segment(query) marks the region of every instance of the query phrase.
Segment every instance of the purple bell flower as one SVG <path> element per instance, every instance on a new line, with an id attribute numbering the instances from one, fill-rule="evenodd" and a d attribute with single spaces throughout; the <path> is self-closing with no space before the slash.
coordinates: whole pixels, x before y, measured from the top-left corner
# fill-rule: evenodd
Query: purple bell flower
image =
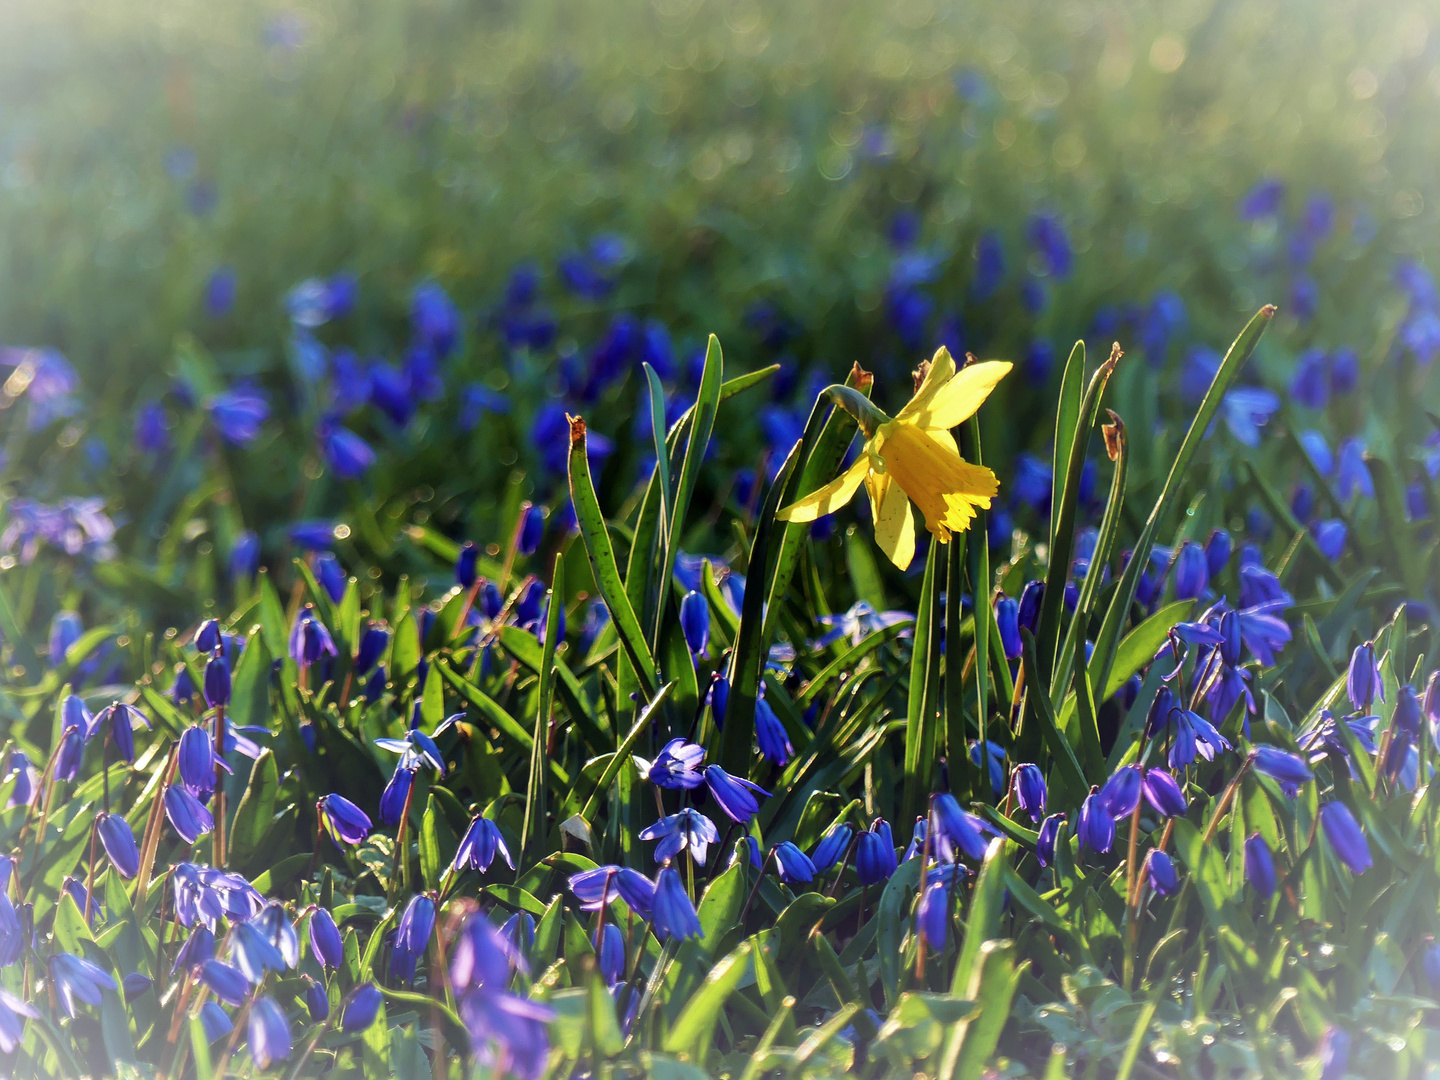
<path id="1" fill-rule="evenodd" d="M 491 866 L 497 853 L 501 856 L 507 866 L 514 868 L 513 861 L 498 826 L 493 821 L 478 815 L 471 823 L 460 843 L 451 867 L 457 872 L 469 868 L 485 873 Z"/>
<path id="2" fill-rule="evenodd" d="M 1025 763 L 1016 766 L 1012 773 L 1012 789 L 1018 806 L 1031 817 L 1032 821 L 1039 822 L 1044 815 L 1046 800 L 1046 785 L 1042 772 L 1036 764 Z"/>
<path id="3" fill-rule="evenodd" d="M 359 845 L 369 834 L 373 826 L 369 817 L 352 802 L 340 795 L 332 793 L 321 798 L 317 808 L 322 820 L 337 843 Z"/>
<path id="4" fill-rule="evenodd" d="M 887 822 L 877 819 L 870 829 L 861 833 L 856 847 L 855 864 L 858 878 L 861 884 L 866 886 L 879 884 L 890 879 L 898 867 L 891 831 Z"/>
<path id="5" fill-rule="evenodd" d="M 674 940 L 684 940 L 703 937 L 703 933 L 697 914 L 677 871 L 668 867 L 661 870 L 656 879 L 650 921 L 657 937 L 663 942 Z"/>
<path id="6" fill-rule="evenodd" d="M 1320 808 L 1320 822 L 1336 856 L 1353 873 L 1362 874 L 1373 865 L 1368 843 L 1364 835 L 1349 808 L 1343 803 L 1333 801 Z"/>
<path id="7" fill-rule="evenodd" d="M 1275 893 L 1277 885 L 1276 871 L 1270 849 L 1260 832 L 1255 832 L 1244 843 L 1244 866 L 1246 879 L 1262 900 L 1269 901 Z"/>
<path id="8" fill-rule="evenodd" d="M 273 1000 L 267 996 L 257 998 L 252 1004 L 249 1012 L 248 1031 L 250 1052 L 255 1065 L 262 1071 L 267 1069 L 275 1062 L 288 1058 L 292 1049 L 290 1025 L 283 1012 Z"/>
<path id="9" fill-rule="evenodd" d="M 1150 851 L 1145 860 L 1144 867 L 1147 883 L 1152 891 L 1163 898 L 1172 895 L 1178 888 L 1178 877 L 1173 861 L 1168 854 L 1157 848 Z"/>
<path id="10" fill-rule="evenodd" d="M 732 776 L 716 765 L 710 765 L 704 771 L 703 776 L 711 795 L 724 813 L 734 821 L 745 826 L 758 811 L 759 805 L 756 796 L 769 797 L 770 793 L 749 781 Z"/>

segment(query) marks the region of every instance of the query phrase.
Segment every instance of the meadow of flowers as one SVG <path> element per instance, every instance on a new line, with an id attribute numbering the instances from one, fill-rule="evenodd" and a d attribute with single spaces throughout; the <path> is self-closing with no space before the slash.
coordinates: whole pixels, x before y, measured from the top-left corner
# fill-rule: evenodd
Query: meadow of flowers
<path id="1" fill-rule="evenodd" d="M 139 6 L 61 1 L 3 15 L 0 138 L 0 1074 L 21 1077 L 886 1077 L 1430 1077 L 1440 1074 L 1440 796 L 1429 790 L 1440 742 L 1440 390 L 1433 120 L 1440 105 L 1440 25 L 1427 7 L 1361 12 L 1337 5 L 805 4 L 660 0 L 591 11 L 539 4 Z"/>

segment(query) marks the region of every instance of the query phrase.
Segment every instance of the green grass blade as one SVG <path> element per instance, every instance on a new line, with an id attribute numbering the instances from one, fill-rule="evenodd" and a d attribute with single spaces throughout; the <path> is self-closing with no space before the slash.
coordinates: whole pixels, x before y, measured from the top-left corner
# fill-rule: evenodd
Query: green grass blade
<path id="1" fill-rule="evenodd" d="M 939 731 L 939 719 L 932 690 L 935 680 L 934 667 L 938 666 L 943 609 L 938 600 L 944 578 L 937 572 L 940 544 L 932 542 L 928 549 L 911 657 L 908 697 L 902 814 L 897 826 L 897 839 L 907 837 L 913 822 L 930 790 Z"/>
<path id="2" fill-rule="evenodd" d="M 656 686 L 656 668 L 653 656 L 620 577 L 608 531 L 591 478 L 586 449 L 586 431 L 583 419 L 576 417 L 571 420 L 571 443 L 569 457 L 570 492 L 577 519 L 596 585 L 610 613 L 622 646 L 647 697 L 653 697 Z"/>
<path id="3" fill-rule="evenodd" d="M 1142 567 L 1147 561 L 1160 521 L 1178 495 L 1180 484 L 1220 407 L 1223 397 L 1254 350 L 1277 308 L 1267 304 L 1256 313 L 1229 348 L 1188 430 L 1134 549 L 1135 553 L 1124 568 L 1096 639 L 1092 662 L 1096 682 L 1108 686 L 1108 676 L 1124 623 L 1127 618 Z"/>
<path id="4" fill-rule="evenodd" d="M 555 657 L 563 608 L 563 598 L 559 590 L 563 581 L 563 555 L 557 554 L 552 573 L 552 584 L 547 593 L 545 636 L 541 668 L 539 673 L 540 685 L 538 708 L 533 730 L 520 857 L 517 867 L 524 868 L 534 846 L 545 831 L 548 788 L 546 780 L 546 765 L 550 755 L 548 735 L 551 723 L 556 681 Z"/>
<path id="5" fill-rule="evenodd" d="M 1068 356 L 1063 372 L 1057 403 L 1056 426 L 1052 450 L 1052 486 L 1060 483 L 1068 469 L 1070 450 L 1079 427 L 1085 387 L 1086 348 L 1083 340 L 1077 340 Z M 1052 490 L 1050 532 L 1052 539 L 1058 531 L 1060 501 Z"/>

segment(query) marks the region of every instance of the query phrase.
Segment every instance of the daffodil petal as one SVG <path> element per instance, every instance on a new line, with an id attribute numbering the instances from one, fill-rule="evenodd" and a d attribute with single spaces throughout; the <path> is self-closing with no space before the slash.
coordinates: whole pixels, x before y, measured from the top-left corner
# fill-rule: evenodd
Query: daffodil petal
<path id="1" fill-rule="evenodd" d="M 930 399 L 908 416 L 904 412 L 896 419 L 908 419 L 928 430 L 953 428 L 962 423 L 975 413 L 1001 379 L 1011 370 L 1013 365 L 1006 361 L 988 361 L 969 365 L 938 389 Z"/>
<path id="2" fill-rule="evenodd" d="M 869 462 L 867 454 L 862 453 L 853 465 L 829 483 L 780 510 L 776 515 L 779 520 L 799 522 L 813 521 L 845 505 L 853 498 L 868 470 Z"/>
<path id="3" fill-rule="evenodd" d="M 900 485 L 888 477 L 880 477 L 879 504 L 874 517 L 876 543 L 899 569 L 904 570 L 908 568 L 914 556 L 916 543 L 914 522 L 908 497 Z"/>
<path id="4" fill-rule="evenodd" d="M 915 414 L 927 409 L 935 397 L 950 381 L 956 375 L 956 365 L 947 347 L 941 346 L 931 359 L 930 366 L 922 383 L 912 398 L 902 409 L 896 419 L 913 419 Z"/>
<path id="5" fill-rule="evenodd" d="M 991 499 L 998 491 L 998 483 L 991 470 L 963 461 L 953 448 L 953 439 L 943 442 L 914 423 L 897 419 L 883 426 L 874 442 L 889 481 L 903 490 L 924 514 L 927 528 L 939 541 L 948 542 L 951 531 L 967 529 L 974 516 L 974 506 L 988 507 Z"/>

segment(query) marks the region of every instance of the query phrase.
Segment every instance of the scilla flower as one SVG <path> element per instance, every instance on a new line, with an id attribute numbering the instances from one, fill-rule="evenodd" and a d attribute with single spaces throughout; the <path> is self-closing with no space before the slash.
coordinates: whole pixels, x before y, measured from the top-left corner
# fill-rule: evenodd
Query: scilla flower
<path id="1" fill-rule="evenodd" d="M 467 868 L 473 868 L 483 873 L 488 871 L 497 853 L 502 857 L 507 866 L 514 868 L 512 858 L 497 825 L 483 816 L 477 816 L 472 822 L 460 843 L 452 864 L 453 869 L 457 872 Z"/>
<path id="2" fill-rule="evenodd" d="M 987 508 L 1000 486 L 991 470 L 963 461 L 949 430 L 973 415 L 1012 366 L 1008 361 L 971 364 L 959 372 L 947 348 L 941 347 L 924 369 L 920 387 L 894 419 L 883 413 L 859 392 L 839 385 L 826 388 L 821 395 L 853 414 L 866 438 L 863 451 L 849 469 L 834 480 L 781 510 L 776 517 L 789 521 L 815 521 L 847 504 L 865 482 L 878 545 L 899 568 L 907 569 L 915 553 L 915 532 L 909 504 L 912 500 L 924 514 L 928 530 L 939 542 L 948 542 L 953 531 L 965 531 L 973 519 L 976 507 Z"/>

